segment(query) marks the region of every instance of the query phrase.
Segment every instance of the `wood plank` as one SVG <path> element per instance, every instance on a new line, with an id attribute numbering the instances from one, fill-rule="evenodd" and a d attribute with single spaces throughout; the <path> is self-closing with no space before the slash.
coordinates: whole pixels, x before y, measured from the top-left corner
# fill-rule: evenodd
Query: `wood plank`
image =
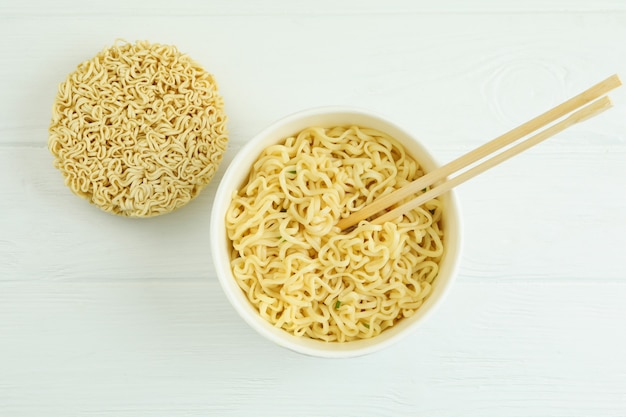
<path id="1" fill-rule="evenodd" d="M 626 35 L 626 14 L 507 14 L 496 18 L 488 14 L 469 15 L 462 13 L 449 15 L 331 16 L 310 17 L 289 15 L 233 18 L 228 16 L 188 16 L 177 20 L 166 17 L 119 17 L 113 26 L 108 15 L 96 15 L 86 19 L 58 16 L 0 18 L 0 35 L 5 39 L 0 56 L 0 84 L 4 93 L 0 105 L 0 144 L 42 145 L 46 143 L 52 103 L 58 85 L 78 64 L 118 38 L 143 39 L 174 44 L 200 62 L 217 77 L 230 119 L 229 125 L 235 140 L 245 140 L 277 118 L 308 107 L 341 104 L 363 107 L 388 115 L 430 142 L 481 143 L 575 94 L 616 71 L 626 74 L 626 51 L 620 42 Z M 603 122 L 594 125 L 593 133 L 611 135 L 626 131 L 626 118 L 614 111 L 603 117 Z M 622 113 L 626 91 L 617 91 L 613 96 Z"/>
<path id="2" fill-rule="evenodd" d="M 619 0 L 596 0 L 592 2 L 581 0 L 552 0 L 548 2 L 539 0 L 529 0 L 522 2 L 511 0 L 483 0 L 470 3 L 462 0 L 421 1 L 399 0 L 389 0 L 383 3 L 373 0 L 335 2 L 331 0 L 320 0 L 308 5 L 298 4 L 288 0 L 273 0 L 260 3 L 244 1 L 215 0 L 209 3 L 198 0 L 194 0 L 177 3 L 173 8 L 171 3 L 164 0 L 153 0 L 149 6 L 139 3 L 125 2 L 121 0 L 110 1 L 105 4 L 95 4 L 91 5 L 75 0 L 58 0 L 52 8 L 43 7 L 35 0 L 21 2 L 3 3 L 0 9 L 0 14 L 13 15 L 49 15 L 128 16 L 126 15 L 193 16 L 222 15 L 229 16 L 306 15 L 310 16 L 329 15 L 395 14 L 462 13 L 544 13 L 626 11 L 626 6 Z"/>
<path id="3" fill-rule="evenodd" d="M 465 250 L 460 275 L 447 301 L 426 325 L 397 345 L 374 355 L 348 360 L 322 360 L 293 354 L 264 340 L 239 319 L 220 290 L 209 253 L 208 218 L 216 185 L 224 169 L 249 138 L 277 118 L 306 107 L 342 103 L 384 113 L 418 136 L 440 161 L 449 161 L 613 73 L 626 77 L 626 2 L 619 0 L 489 0 L 296 2 L 285 0 L 250 2 L 246 0 L 109 2 L 11 0 L 0 2 L 0 298 L 0 417 L 62 416 L 157 417 L 314 415 L 484 417 L 521 416 L 618 417 L 626 411 L 626 335 L 622 330 L 626 315 L 626 220 L 626 88 L 614 94 L 616 108 L 466 184 L 459 190 L 465 222 Z M 76 65 L 120 37 L 175 44 L 215 74 L 226 102 L 231 134 L 230 148 L 216 179 L 193 203 L 175 213 L 154 219 L 132 220 L 107 215 L 71 194 L 52 165 L 46 143 L 51 104 L 58 84 Z"/>
<path id="4" fill-rule="evenodd" d="M 428 415 L 463 416 L 534 416 L 553 415 L 610 417 L 619 415 L 626 407 L 624 390 L 626 335 L 620 331 L 626 318 L 625 283 L 548 284 L 506 283 L 472 283 L 460 280 L 441 309 L 419 330 L 393 347 L 370 356 L 346 360 L 321 360 L 292 353 L 263 340 L 235 315 L 214 279 L 200 281 L 103 283 L 83 282 L 0 282 L 0 416 L 50 415 L 141 416 L 272 415 L 279 403 L 281 414 L 293 416 L 329 415 L 376 416 L 392 414 L 398 416 Z"/>
<path id="5" fill-rule="evenodd" d="M 459 188 L 465 226 L 464 256 L 461 275 L 474 280 L 530 280 L 541 282 L 554 280 L 595 281 L 600 277 L 605 280 L 625 280 L 626 260 L 621 254 L 626 244 L 626 224 L 623 220 L 626 194 L 614 192 L 623 188 L 626 177 L 626 146 L 578 146 L 586 137 L 584 132 L 573 132 L 571 138 L 575 144 L 569 147 L 566 142 L 544 144 L 475 179 Z M 0 280 L 45 280 L 95 281 L 193 278 L 202 280 L 214 275 L 209 249 L 209 215 L 215 190 L 222 173 L 238 149 L 230 148 L 216 177 L 196 200 L 174 213 L 150 219 L 127 219 L 106 214 L 71 193 L 51 163 L 51 156 L 45 148 L 0 147 L 0 165 L 6 179 L 0 183 Z M 449 160 L 467 149 L 441 147 L 434 148 L 435 155 L 443 160 Z"/>
<path id="6" fill-rule="evenodd" d="M 213 273 L 209 251 L 208 228 L 211 199 L 218 182 L 212 182 L 200 196 L 183 208 L 171 214 L 147 219 L 129 219 L 108 214 L 76 196 L 64 185 L 62 176 L 52 165 L 52 157 L 46 148 L 27 147 L 9 148 L 0 148 L 0 160 L 6 173 L 14 180 L 0 182 L 0 193 L 5 193 L 0 201 L 0 231 L 0 280 L 42 279 L 47 280 L 70 279 L 129 279 L 144 278 L 174 279 L 191 276 L 204 279 Z M 236 150 L 232 148 L 224 158 L 224 168 Z"/>

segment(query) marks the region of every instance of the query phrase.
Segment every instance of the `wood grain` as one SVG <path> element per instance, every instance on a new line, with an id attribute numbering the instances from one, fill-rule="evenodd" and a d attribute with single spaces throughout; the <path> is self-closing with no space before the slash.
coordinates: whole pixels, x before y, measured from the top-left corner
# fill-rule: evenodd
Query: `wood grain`
<path id="1" fill-rule="evenodd" d="M 626 246 L 626 227 L 623 196 L 614 192 L 626 177 L 626 146 L 569 146 L 553 143 L 519 156 L 477 179 L 459 187 L 465 232 L 463 268 L 471 279 L 484 280 L 499 279 L 574 280 L 623 279 L 626 263 L 621 253 Z M 0 167 L 18 181 L 0 181 L 0 213 L 0 231 L 0 280 L 97 280 L 176 279 L 193 276 L 201 280 L 213 275 L 212 262 L 208 252 L 208 218 L 211 207 L 211 199 L 224 168 L 220 169 L 215 179 L 200 196 L 186 207 L 172 214 L 151 219 L 126 219 L 104 213 L 71 193 L 51 164 L 51 157 L 45 148 L 4 147 L 0 152 Z M 440 158 L 448 161 L 465 149 L 438 149 Z M 238 149 L 229 149 L 225 157 L 226 164 Z M 571 137 L 573 142 L 582 141 L 586 135 Z M 595 185 L 589 185 L 590 172 Z"/>
<path id="2" fill-rule="evenodd" d="M 619 35 L 626 25 L 626 14 L 507 14 L 503 16 L 459 14 L 450 15 L 328 16 L 318 18 L 292 15 L 248 17 L 213 16 L 173 19 L 158 16 L 116 17 L 114 26 L 109 15 L 99 15 L 83 19 L 62 16 L 6 18 L 0 28 L 0 34 L 6 40 L 0 60 L 0 84 L 4 91 L 0 104 L 0 143 L 41 145 L 46 142 L 52 102 L 58 85 L 76 66 L 118 38 L 139 39 L 174 43 L 216 75 L 230 117 L 233 141 L 242 143 L 273 120 L 303 108 L 333 104 L 344 104 L 368 108 L 389 115 L 400 124 L 415 132 L 431 147 L 440 143 L 481 144 L 577 93 L 598 80 L 626 68 L 626 53 Z M 626 118 L 612 111 L 596 129 L 608 129 L 597 133 L 626 131 Z M 619 90 L 612 98 L 624 102 L 625 92 Z M 320 31 L 320 21 L 328 27 Z"/>
<path id="3" fill-rule="evenodd" d="M 449 161 L 615 72 L 626 75 L 626 3 L 617 0 L 432 2 L 399 0 L 301 3 L 284 0 L 185 2 L 115 0 L 100 4 L 66 0 L 0 2 L 0 315 L 0 417 L 115 416 L 383 416 L 624 416 L 626 408 L 626 334 L 626 256 L 626 90 L 614 92 L 615 109 L 505 163 L 459 188 L 465 235 L 461 273 L 446 303 L 421 329 L 393 347 L 373 355 L 349 360 L 327 361 L 297 355 L 272 345 L 248 328 L 228 304 L 219 287 L 208 248 L 208 218 L 217 182 L 232 158 L 253 135 L 279 117 L 311 106 L 341 104 L 367 108 L 387 115 L 418 137 L 440 162 Z M 46 144 L 51 104 L 58 84 L 72 68 L 118 38 L 174 43 L 216 75 L 229 114 L 230 146 L 216 179 L 194 202 L 173 214 L 146 220 L 130 220 L 107 215 L 71 194 L 54 168 Z"/>
<path id="4" fill-rule="evenodd" d="M 288 414 L 298 416 L 329 415 L 365 416 L 398 415 L 482 416 L 486 414 L 516 416 L 541 415 L 620 415 L 626 405 L 622 384 L 626 374 L 623 336 L 614 330 L 622 327 L 626 287 L 623 283 L 547 284 L 506 283 L 502 284 L 460 282 L 451 293 L 449 301 L 426 325 L 402 343 L 373 356 L 339 361 L 304 357 L 279 348 L 258 336 L 233 314 L 215 281 L 191 282 L 164 282 L 152 281 L 121 283 L 5 283 L 0 298 L 0 334 L 12 334 L 14 342 L 3 346 L 0 414 L 13 416 L 32 415 L 160 416 L 257 415 Z"/>

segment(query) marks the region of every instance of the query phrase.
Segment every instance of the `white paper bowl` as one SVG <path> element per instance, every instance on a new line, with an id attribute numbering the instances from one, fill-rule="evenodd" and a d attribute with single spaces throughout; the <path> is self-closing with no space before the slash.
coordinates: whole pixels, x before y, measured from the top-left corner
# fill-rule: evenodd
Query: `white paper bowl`
<path id="1" fill-rule="evenodd" d="M 441 197 L 444 204 L 445 254 L 440 266 L 439 274 L 434 283 L 432 292 L 424 303 L 412 317 L 407 318 L 373 338 L 343 343 L 318 341 L 305 337 L 297 337 L 270 324 L 258 314 L 236 282 L 230 266 L 230 252 L 231 244 L 227 236 L 225 225 L 225 214 L 229 206 L 233 192 L 239 189 L 248 176 L 252 165 L 264 149 L 308 127 L 316 126 L 325 127 L 355 125 L 377 129 L 390 135 L 403 144 L 406 150 L 429 172 L 439 166 L 415 137 L 385 118 L 363 110 L 341 107 L 323 107 L 298 112 L 277 121 L 250 140 L 239 152 L 227 168 L 216 193 L 211 214 L 210 234 L 211 251 L 218 278 L 228 299 L 240 316 L 253 328 L 263 336 L 279 345 L 300 353 L 314 356 L 330 358 L 351 357 L 371 353 L 393 344 L 417 328 L 444 299 L 457 273 L 461 251 L 461 226 L 458 202 L 454 192 L 449 192 Z"/>

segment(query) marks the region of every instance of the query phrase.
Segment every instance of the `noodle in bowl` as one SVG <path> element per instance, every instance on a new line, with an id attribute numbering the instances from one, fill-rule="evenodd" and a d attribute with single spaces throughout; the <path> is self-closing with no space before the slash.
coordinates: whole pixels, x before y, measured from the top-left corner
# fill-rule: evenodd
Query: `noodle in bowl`
<path id="1" fill-rule="evenodd" d="M 336 221 L 375 199 L 404 185 L 438 166 L 433 159 L 412 136 L 383 117 L 362 110 L 330 107 L 302 111 L 278 121 L 251 140 L 237 155 L 226 171 L 217 191 L 211 216 L 211 249 L 219 280 L 230 302 L 244 320 L 262 335 L 280 345 L 301 353 L 324 357 L 347 357 L 371 353 L 395 342 L 418 326 L 443 299 L 457 272 L 461 243 L 458 203 L 453 192 L 449 192 L 396 220 L 377 226 L 364 221 L 352 230 L 340 233 Z"/>

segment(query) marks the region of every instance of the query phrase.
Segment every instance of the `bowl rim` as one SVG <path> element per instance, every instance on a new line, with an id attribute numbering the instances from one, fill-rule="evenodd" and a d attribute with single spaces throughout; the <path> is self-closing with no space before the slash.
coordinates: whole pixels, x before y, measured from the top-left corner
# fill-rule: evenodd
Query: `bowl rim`
<path id="1" fill-rule="evenodd" d="M 453 241 L 454 247 L 446 246 L 446 254 L 452 252 L 454 256 L 449 265 L 447 278 L 443 284 L 438 286 L 438 296 L 430 302 L 431 296 L 426 298 L 427 308 L 419 307 L 420 316 L 392 334 L 382 338 L 380 337 L 399 325 L 393 327 L 372 338 L 348 342 L 326 342 L 309 339 L 316 347 L 296 343 L 300 338 L 275 327 L 260 316 L 248 301 L 233 277 L 230 265 L 230 255 L 224 243 L 225 233 L 223 211 L 218 203 L 230 202 L 233 190 L 238 188 L 240 184 L 235 184 L 235 179 L 245 181 L 245 176 L 249 172 L 251 164 L 247 164 L 244 176 L 238 167 L 247 159 L 255 161 L 262 150 L 270 144 L 281 140 L 285 136 L 276 132 L 297 122 L 313 118 L 339 114 L 354 115 L 371 119 L 388 126 L 415 142 L 414 144 L 434 166 L 441 166 L 414 134 L 399 126 L 388 117 L 365 109 L 349 106 L 320 106 L 297 111 L 276 120 L 253 136 L 237 153 L 226 168 L 214 196 L 210 217 L 210 250 L 215 269 L 220 285 L 228 300 L 237 313 L 247 324 L 264 337 L 282 347 L 309 356 L 328 358 L 343 358 L 360 356 L 378 351 L 392 345 L 412 333 L 431 317 L 447 297 L 459 271 L 463 237 L 462 226 L 458 197 L 454 189 L 444 194 L 452 208 L 446 212 L 446 221 L 451 221 L 456 230 Z M 291 129 L 296 133 L 306 127 Z M 264 141 L 270 143 L 263 146 Z"/>

